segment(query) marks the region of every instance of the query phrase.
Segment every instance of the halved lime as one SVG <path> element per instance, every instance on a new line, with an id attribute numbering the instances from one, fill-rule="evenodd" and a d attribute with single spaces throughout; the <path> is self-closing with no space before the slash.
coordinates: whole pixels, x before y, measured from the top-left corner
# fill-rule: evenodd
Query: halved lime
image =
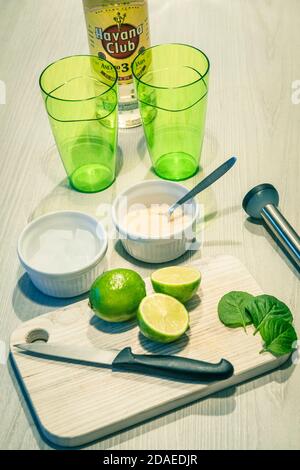
<path id="1" fill-rule="evenodd" d="M 189 315 L 184 305 L 174 298 L 164 294 L 153 294 L 143 299 L 139 307 L 137 315 L 138 322 L 141 332 L 148 338 L 154 341 L 165 343 L 173 342 L 183 335 L 189 326 Z"/>
<path id="2" fill-rule="evenodd" d="M 169 295 L 184 303 L 191 299 L 198 289 L 201 281 L 201 273 L 196 268 L 192 267 L 173 266 L 160 269 L 154 272 L 151 277 L 152 286 L 155 292 L 162 293 Z"/>

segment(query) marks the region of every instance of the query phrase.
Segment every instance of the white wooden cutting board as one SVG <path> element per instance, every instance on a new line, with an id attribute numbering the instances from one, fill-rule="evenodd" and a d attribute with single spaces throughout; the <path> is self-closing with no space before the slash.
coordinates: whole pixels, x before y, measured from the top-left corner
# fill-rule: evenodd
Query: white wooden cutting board
<path id="1" fill-rule="evenodd" d="M 256 376 L 280 366 L 288 357 L 276 358 L 269 353 L 259 354 L 262 345 L 260 335 L 252 336 L 252 326 L 248 327 L 248 335 L 241 329 L 228 329 L 218 320 L 217 309 L 218 301 L 227 292 L 233 290 L 242 290 L 254 294 L 260 294 L 261 290 L 254 279 L 243 265 L 236 259 L 228 256 L 203 259 L 193 263 L 202 271 L 202 282 L 197 296 L 187 305 L 190 312 L 190 329 L 187 335 L 172 345 L 160 345 L 143 338 L 134 322 L 119 324 L 109 324 L 95 317 L 89 308 L 87 299 L 69 307 L 46 314 L 22 324 L 11 336 L 11 354 L 20 378 L 44 436 L 55 444 L 62 446 L 78 446 L 201 398 L 220 390 Z M 100 348 L 121 348 L 131 346 L 134 353 L 148 353 L 175 354 L 211 362 L 217 362 L 224 357 L 234 364 L 235 375 L 227 380 L 206 384 L 185 383 L 154 377 L 87 366 L 52 361 L 23 355 L 14 348 L 14 344 L 26 341 L 28 334 L 37 329 L 45 329 L 49 334 L 49 341 L 82 346 L 91 344 Z M 152 291 L 147 279 L 148 292 Z"/>

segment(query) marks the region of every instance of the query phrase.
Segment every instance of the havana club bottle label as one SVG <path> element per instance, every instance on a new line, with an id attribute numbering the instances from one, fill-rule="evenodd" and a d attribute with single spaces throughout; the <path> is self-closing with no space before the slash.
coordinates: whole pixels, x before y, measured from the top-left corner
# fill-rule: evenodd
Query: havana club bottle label
<path id="1" fill-rule="evenodd" d="M 88 2 L 85 3 L 85 11 L 88 33 L 91 54 L 96 55 L 109 61 L 115 66 L 118 72 L 119 82 L 120 85 L 127 85 L 132 83 L 132 79 L 131 64 L 138 54 L 150 46 L 147 1 L 136 0 L 119 2 L 110 2 L 98 0 L 94 2 L 98 5 L 93 7 L 93 2 L 88 7 Z"/>

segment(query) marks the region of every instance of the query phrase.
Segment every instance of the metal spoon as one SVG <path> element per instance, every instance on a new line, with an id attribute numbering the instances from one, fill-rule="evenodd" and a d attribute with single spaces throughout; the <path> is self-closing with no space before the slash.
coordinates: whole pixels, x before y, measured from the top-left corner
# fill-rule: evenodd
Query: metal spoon
<path id="1" fill-rule="evenodd" d="M 235 163 L 237 159 L 236 157 L 232 157 L 220 166 L 209 175 L 205 178 L 183 197 L 179 200 L 170 206 L 168 210 L 168 214 L 169 218 L 171 217 L 176 208 L 187 202 L 187 201 L 191 199 L 201 192 L 209 187 L 230 170 Z"/>

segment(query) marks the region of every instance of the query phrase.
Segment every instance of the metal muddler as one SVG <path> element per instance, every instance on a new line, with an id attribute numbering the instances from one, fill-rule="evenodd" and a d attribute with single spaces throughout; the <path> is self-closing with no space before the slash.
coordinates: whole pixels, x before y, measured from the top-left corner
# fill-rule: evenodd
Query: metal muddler
<path id="1" fill-rule="evenodd" d="M 279 203 L 279 195 L 275 187 L 270 184 L 260 184 L 249 191 L 244 198 L 243 203 L 243 207 L 246 212 L 251 218 L 264 220 L 264 221 L 277 239 L 289 254 L 299 269 L 300 269 L 300 238 L 298 234 L 281 213 L 277 207 Z"/>

